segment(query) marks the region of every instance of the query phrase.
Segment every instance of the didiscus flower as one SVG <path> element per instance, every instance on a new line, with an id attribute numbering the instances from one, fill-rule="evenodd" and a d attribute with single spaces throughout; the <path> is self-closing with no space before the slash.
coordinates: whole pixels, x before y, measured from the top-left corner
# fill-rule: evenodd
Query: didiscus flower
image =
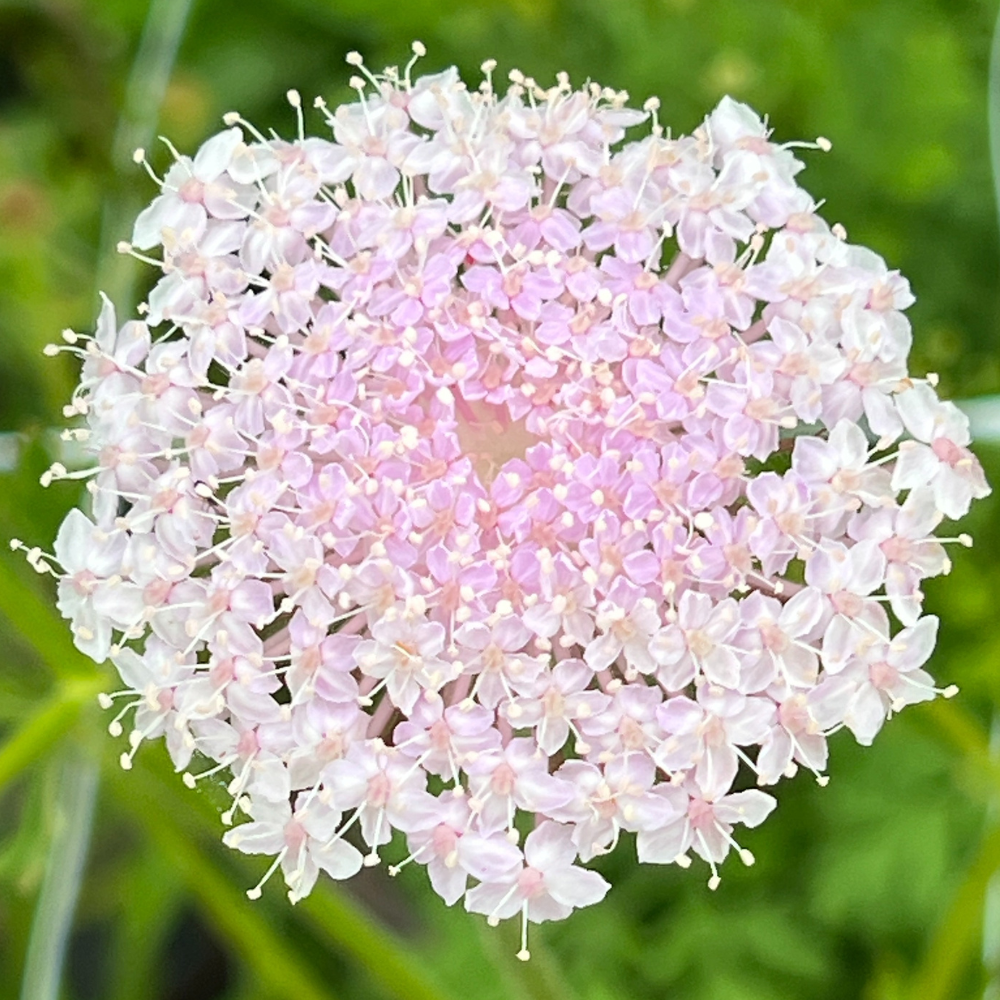
<path id="1" fill-rule="evenodd" d="M 690 137 L 663 131 L 654 99 L 635 110 L 626 95 L 592 84 L 575 91 L 564 74 L 548 89 L 514 71 L 505 93 L 494 89 L 491 62 L 472 91 L 453 69 L 412 80 L 412 66 L 372 76 L 355 55 L 357 102 L 324 113 L 323 134 L 307 137 L 297 93 L 298 137 L 268 139 L 234 113 L 193 159 L 177 156 L 125 249 L 163 269 L 138 319 L 120 326 L 106 301 L 94 336 L 66 335 L 85 367 L 69 410 L 86 423 L 73 433 L 94 455 L 92 468 L 45 476 L 86 478 L 91 512 L 68 515 L 50 558 L 32 550 L 34 564 L 59 576 L 59 605 L 84 653 L 117 666 L 125 688 L 101 699 L 121 706 L 111 732 L 131 726 L 125 767 L 146 739 L 162 735 L 185 781 L 223 780 L 230 796 L 228 845 L 271 856 L 298 900 L 323 872 L 344 879 L 404 841 L 443 899 L 496 919 L 555 920 L 604 897 L 608 883 L 580 866 L 634 833 L 641 862 L 691 864 L 692 852 L 716 870 L 732 849 L 752 863 L 738 839 L 775 807 L 767 788 L 804 766 L 825 783 L 828 734 L 845 726 L 867 744 L 891 713 L 940 693 L 927 671 L 938 619 L 922 613 L 921 581 L 950 567 L 935 529 L 988 492 L 962 413 L 909 371 L 908 283 L 822 217 L 799 183 L 798 148 L 826 150 L 828 142 L 779 144 L 752 109 L 726 97 Z"/>

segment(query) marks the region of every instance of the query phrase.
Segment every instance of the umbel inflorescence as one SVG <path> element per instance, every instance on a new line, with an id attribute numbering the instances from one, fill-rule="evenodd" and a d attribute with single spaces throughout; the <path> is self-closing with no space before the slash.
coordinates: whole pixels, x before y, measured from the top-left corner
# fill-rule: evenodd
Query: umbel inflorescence
<path id="1" fill-rule="evenodd" d="M 640 111 L 596 83 L 574 91 L 564 75 L 548 90 L 515 71 L 504 94 L 486 77 L 470 90 L 453 69 L 411 80 L 412 65 L 373 76 L 354 55 L 356 102 L 323 112 L 322 135 L 306 137 L 297 92 L 298 138 L 266 138 L 237 115 L 191 159 L 178 154 L 123 249 L 163 270 L 138 319 L 120 326 L 106 300 L 94 336 L 65 335 L 84 372 L 69 410 L 87 425 L 69 433 L 94 454 L 93 469 L 53 468 L 46 478 L 86 478 L 93 513 L 70 512 L 50 556 L 28 554 L 59 577 L 59 604 L 82 651 L 115 664 L 126 687 L 101 701 L 119 708 L 110 732 L 130 735 L 125 768 L 143 741 L 162 735 L 185 782 L 218 781 L 229 789 L 227 845 L 274 858 L 295 901 L 309 893 L 321 868 L 339 880 L 377 861 L 397 830 L 407 841 L 391 858 L 422 863 L 443 900 L 496 919 L 549 920 L 602 899 L 609 885 L 584 864 L 633 832 L 640 862 L 689 864 L 694 853 L 712 873 L 732 849 L 749 865 L 737 828 L 758 826 L 776 804 L 764 788 L 804 767 L 825 783 L 828 735 L 844 726 L 867 745 L 891 713 L 941 693 L 925 670 L 938 620 L 921 614 L 921 580 L 950 568 L 937 527 L 988 492 L 962 413 L 936 396 L 933 377 L 909 376 L 908 283 L 822 218 L 798 183 L 797 147 L 827 150 L 828 142 L 778 144 L 753 110 L 727 97 L 690 137 L 663 131 L 653 99 Z"/>

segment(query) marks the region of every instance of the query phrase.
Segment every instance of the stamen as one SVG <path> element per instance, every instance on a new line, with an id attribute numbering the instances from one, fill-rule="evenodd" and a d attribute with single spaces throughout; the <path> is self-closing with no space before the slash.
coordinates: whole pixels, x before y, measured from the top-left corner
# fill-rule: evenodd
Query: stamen
<path id="1" fill-rule="evenodd" d="M 263 887 L 275 872 L 281 864 L 287 852 L 287 847 L 281 850 L 258 883 L 250 889 L 246 890 L 246 894 L 249 899 L 254 901 L 261 898 Z"/>

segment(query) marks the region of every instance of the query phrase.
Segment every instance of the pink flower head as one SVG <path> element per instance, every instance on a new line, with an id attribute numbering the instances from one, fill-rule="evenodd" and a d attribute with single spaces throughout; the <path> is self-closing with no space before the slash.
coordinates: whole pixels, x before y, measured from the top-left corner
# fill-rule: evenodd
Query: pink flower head
<path id="1" fill-rule="evenodd" d="M 756 827 L 776 801 L 760 790 L 732 791 L 750 779 L 769 786 L 801 765 L 823 775 L 827 735 L 842 726 L 866 744 L 892 712 L 940 693 L 925 669 L 937 633 L 918 583 L 947 569 L 941 543 L 932 534 L 989 490 L 970 447 L 966 421 L 929 381 L 906 375 L 909 325 L 901 312 L 912 300 L 904 279 L 830 227 L 798 184 L 801 143 L 780 144 L 749 107 L 726 97 L 690 138 L 663 130 L 652 102 L 636 111 L 611 90 L 544 87 L 514 72 L 506 93 L 493 89 L 490 64 L 483 83 L 467 88 L 454 69 L 416 80 L 399 70 L 353 78 L 358 100 L 330 112 L 310 138 L 269 139 L 228 115 L 226 128 L 192 158 L 178 157 L 136 223 L 134 245 L 163 251 L 163 276 L 150 294 L 145 320 L 118 327 L 106 302 L 94 337 L 68 334 L 85 364 L 71 407 L 88 425 L 77 433 L 93 454 L 92 468 L 45 474 L 88 480 L 92 513 L 70 512 L 50 556 L 29 549 L 31 562 L 59 577 L 59 606 L 86 654 L 112 660 L 124 680 L 112 733 L 122 735 L 128 718 L 132 749 L 162 734 L 192 786 L 199 776 L 230 771 L 227 844 L 274 857 L 295 900 L 306 894 L 322 868 L 336 879 L 378 862 L 396 830 L 436 891 L 491 919 L 556 920 L 598 901 L 608 883 L 579 865 L 616 845 L 621 829 L 637 835 L 639 861 L 719 866 L 741 827 Z M 654 119 L 646 134 L 624 142 L 625 129 Z"/>

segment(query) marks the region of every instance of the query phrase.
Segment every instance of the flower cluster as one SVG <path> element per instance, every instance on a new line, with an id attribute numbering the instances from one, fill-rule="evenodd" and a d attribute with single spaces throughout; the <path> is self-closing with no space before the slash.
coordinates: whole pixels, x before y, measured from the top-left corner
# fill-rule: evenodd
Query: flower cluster
<path id="1" fill-rule="evenodd" d="M 609 885 L 585 863 L 633 833 L 640 862 L 690 864 L 692 851 L 716 871 L 731 849 L 752 864 L 735 828 L 758 826 L 776 804 L 765 788 L 805 767 L 825 783 L 828 735 L 844 726 L 867 745 L 891 713 L 941 693 L 925 670 L 938 620 L 921 614 L 921 581 L 950 568 L 936 527 L 988 492 L 962 413 L 908 371 L 910 287 L 898 273 L 823 221 L 797 179 L 797 148 L 828 149 L 828 142 L 778 144 L 753 110 L 727 97 L 689 137 L 663 132 L 653 99 L 640 111 L 596 83 L 575 91 L 563 75 L 548 90 L 515 71 L 501 94 L 486 63 L 479 90 L 469 90 L 454 69 L 412 80 L 410 66 L 373 76 L 355 55 L 357 102 L 323 112 L 330 132 L 306 138 L 299 95 L 288 94 L 300 125 L 293 141 L 265 137 L 236 115 L 192 159 L 178 154 L 123 250 L 154 262 L 163 272 L 137 319 L 120 327 L 107 300 L 94 335 L 65 334 L 84 371 L 69 410 L 87 425 L 69 433 L 96 456 L 92 469 L 53 468 L 44 478 L 86 478 L 93 512 L 68 515 L 49 558 L 32 549 L 34 564 L 59 576 L 59 604 L 82 651 L 115 664 L 125 684 L 111 733 L 130 732 L 125 768 L 143 741 L 162 735 L 187 784 L 222 774 L 229 794 L 227 845 L 272 856 L 295 900 L 309 893 L 321 869 L 340 880 L 377 861 L 397 830 L 427 874 L 443 900 L 496 919 L 553 920 L 602 898 Z"/>

